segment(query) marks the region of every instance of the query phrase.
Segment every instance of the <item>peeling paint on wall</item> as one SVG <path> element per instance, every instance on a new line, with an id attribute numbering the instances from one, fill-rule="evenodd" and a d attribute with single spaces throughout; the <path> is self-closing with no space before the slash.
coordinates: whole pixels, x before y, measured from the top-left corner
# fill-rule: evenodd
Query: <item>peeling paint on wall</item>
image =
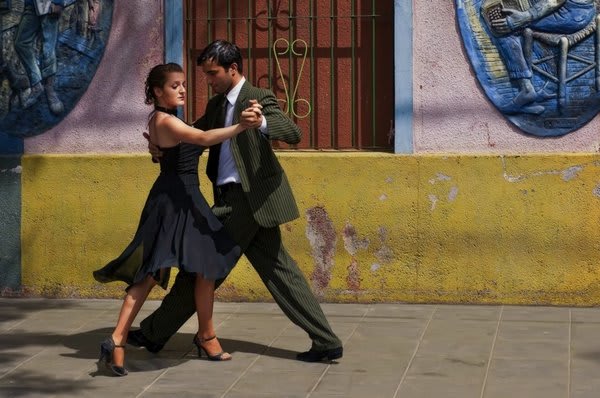
<path id="1" fill-rule="evenodd" d="M 582 169 L 583 171 L 583 167 L 579 166 L 574 166 L 569 168 L 561 172 L 562 178 L 565 181 L 569 181 L 577 177 L 577 175 Z"/>
<path id="2" fill-rule="evenodd" d="M 437 204 L 440 200 L 440 195 L 442 198 L 446 196 L 449 203 L 454 201 L 458 194 L 458 186 L 451 186 L 447 194 L 440 192 L 440 189 L 444 190 L 446 189 L 440 188 L 437 189 L 437 194 L 432 193 L 427 196 L 431 204 L 430 211 L 435 210 Z M 446 174 L 439 172 L 437 172 L 435 176 L 427 181 L 432 185 L 439 183 L 446 183 L 452 180 L 452 177 Z M 442 184 L 441 187 L 447 186 L 449 184 Z"/>
<path id="3" fill-rule="evenodd" d="M 5 172 L 17 174 L 22 174 L 22 165 L 21 167 L 20 165 L 10 169 L 0 169 L 0 172 Z"/>
<path id="4" fill-rule="evenodd" d="M 600 198 L 600 184 L 598 185 L 597 185 L 593 191 L 593 193 L 596 197 Z"/>
<path id="5" fill-rule="evenodd" d="M 572 166 L 562 170 L 546 170 L 534 172 L 523 174 L 512 175 L 507 172 L 506 162 L 504 157 L 502 157 L 503 172 L 503 176 L 505 180 L 512 183 L 519 182 L 532 177 L 536 177 L 550 175 L 560 175 L 563 181 L 570 181 L 578 177 L 579 173 L 584 170 L 585 167 L 589 165 L 598 166 L 598 162 L 593 162 L 581 165 Z"/>
<path id="6" fill-rule="evenodd" d="M 352 291 L 356 291 L 360 290 L 360 282 L 361 280 L 359 266 L 356 257 L 357 253 L 361 250 L 366 250 L 369 246 L 369 238 L 360 238 L 354 226 L 347 222 L 343 232 L 343 236 L 344 246 L 347 252 L 352 256 L 352 260 L 350 264 L 347 268 L 348 272 L 347 278 L 346 278 L 348 289 Z"/>
<path id="7" fill-rule="evenodd" d="M 348 273 L 346 279 L 348 290 L 356 292 L 360 290 L 360 281 L 361 283 L 360 273 L 357 260 L 353 257 L 351 262 L 347 269 Z"/>
<path id="8" fill-rule="evenodd" d="M 314 291 L 318 295 L 323 295 L 324 291 L 328 286 L 331 279 L 331 270 L 333 267 L 337 241 L 335 230 L 333 223 L 324 207 L 318 206 L 307 209 L 306 214 L 307 220 L 306 235 L 310 243 L 312 251 L 312 256 L 315 263 L 315 268 L 311 276 Z"/>
<path id="9" fill-rule="evenodd" d="M 458 187 L 454 186 L 452 186 L 449 193 L 448 194 L 448 202 L 453 202 L 456 198 L 458 194 Z"/>
<path id="10" fill-rule="evenodd" d="M 435 208 L 438 201 L 438 200 L 437 196 L 433 194 L 429 194 L 428 197 L 429 201 L 431 202 L 431 206 L 430 210 L 433 211 Z"/>
<path id="11" fill-rule="evenodd" d="M 429 180 L 429 183 L 433 185 L 434 184 L 438 181 L 450 181 L 451 179 L 451 177 L 442 173 L 437 173 L 435 178 Z"/>
<path id="12" fill-rule="evenodd" d="M 376 258 L 382 263 L 387 264 L 391 263 L 394 258 L 393 252 L 389 246 L 387 246 L 386 242 L 388 239 L 388 231 L 384 226 L 380 226 L 378 232 L 381 246 L 375 253 Z M 377 265 L 376 269 L 379 269 L 380 265 L 378 264 L 373 264 L 372 269 Z"/>
<path id="13" fill-rule="evenodd" d="M 368 248 L 370 242 L 368 238 L 359 238 L 356 230 L 354 226 L 349 223 L 347 223 L 343 230 L 343 234 L 344 246 L 350 255 L 355 256 L 359 250 Z"/>

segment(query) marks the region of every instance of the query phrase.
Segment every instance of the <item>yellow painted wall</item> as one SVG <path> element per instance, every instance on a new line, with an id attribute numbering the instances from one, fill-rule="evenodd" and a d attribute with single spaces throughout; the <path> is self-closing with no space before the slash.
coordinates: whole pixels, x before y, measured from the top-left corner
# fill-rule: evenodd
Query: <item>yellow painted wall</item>
<path id="1" fill-rule="evenodd" d="M 282 227 L 286 244 L 322 300 L 340 302 L 441 302 L 600 305 L 600 155 L 560 154 L 516 156 L 448 156 L 444 155 L 408 156 L 374 153 L 279 153 L 296 195 L 303 217 Z M 120 297 L 125 285 L 117 283 L 103 285 L 95 282 L 90 273 L 118 255 L 133 236 L 143 203 L 158 169 L 145 155 L 48 155 L 23 157 L 22 194 L 22 284 L 28 294 L 67 297 Z M 243 260 L 220 290 L 220 300 L 270 300 L 270 296 L 248 263 Z M 164 292 L 157 288 L 153 297 L 160 297 Z M 210 187 L 204 193 L 210 199 Z"/>

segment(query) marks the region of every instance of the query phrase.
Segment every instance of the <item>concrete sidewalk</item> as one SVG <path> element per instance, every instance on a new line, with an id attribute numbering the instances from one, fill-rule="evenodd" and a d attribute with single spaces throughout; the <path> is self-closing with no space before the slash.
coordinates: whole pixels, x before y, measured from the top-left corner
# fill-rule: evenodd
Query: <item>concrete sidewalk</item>
<path id="1" fill-rule="evenodd" d="M 102 300 L 0 299 L 0 397 L 246 397 L 317 397 L 490 398 L 579 398 L 600 396 L 600 308 L 382 304 L 323 304 L 334 329 L 345 342 L 344 357 L 337 363 L 302 363 L 294 359 L 296 352 L 309 348 L 309 340 L 299 328 L 289 322 L 275 304 L 216 303 L 215 318 L 221 343 L 235 358 L 219 364 L 198 358 L 191 343 L 196 327 L 195 319 L 189 320 L 159 354 L 151 354 L 142 349 L 128 348 L 126 362 L 130 375 L 124 378 L 111 377 L 96 365 L 100 341 L 108 335 L 117 317 L 120 300 Z M 151 301 L 146 303 L 135 325 L 160 303 Z"/>

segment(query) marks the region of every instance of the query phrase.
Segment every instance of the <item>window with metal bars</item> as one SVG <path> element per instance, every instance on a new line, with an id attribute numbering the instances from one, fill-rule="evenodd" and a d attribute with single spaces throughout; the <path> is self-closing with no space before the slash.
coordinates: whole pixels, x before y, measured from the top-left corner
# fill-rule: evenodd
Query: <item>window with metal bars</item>
<path id="1" fill-rule="evenodd" d="M 188 79 L 191 92 L 186 116 L 191 120 L 202 115 L 208 98 L 212 95 L 200 68 L 196 67 L 196 58 L 205 46 L 215 39 L 226 39 L 235 43 L 242 49 L 244 73 L 247 79 L 255 85 L 271 89 L 279 100 L 282 108 L 303 130 L 303 138 L 300 144 L 292 146 L 275 142 L 274 147 L 280 149 L 353 150 L 393 151 L 394 88 L 393 1 L 381 0 L 187 0 L 186 5 L 186 39 Z"/>

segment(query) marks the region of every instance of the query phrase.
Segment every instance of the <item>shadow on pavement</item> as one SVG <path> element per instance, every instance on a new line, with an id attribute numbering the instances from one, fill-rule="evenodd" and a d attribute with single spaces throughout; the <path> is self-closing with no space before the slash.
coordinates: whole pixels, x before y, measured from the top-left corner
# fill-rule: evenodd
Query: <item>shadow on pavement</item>
<path id="1" fill-rule="evenodd" d="M 76 380 L 64 378 L 41 375 L 36 372 L 35 371 L 20 371 L 15 374 L 11 374 L 9 382 L 0 384 L 0 396 L 4 397 L 59 396 L 82 396 L 87 395 L 92 391 L 99 389 L 90 385 L 88 380 Z"/>
<path id="2" fill-rule="evenodd" d="M 67 347 L 75 350 L 78 352 L 62 355 L 65 356 L 79 358 L 96 359 L 99 352 L 99 345 L 102 340 L 111 333 L 112 328 L 100 328 L 81 333 L 77 333 L 66 336 L 62 336 L 64 340 L 59 343 Z M 194 335 L 191 333 L 177 333 L 165 346 L 165 348 L 155 355 L 142 348 L 127 346 L 127 353 L 128 357 L 132 354 L 137 357 L 173 359 L 180 360 L 191 355 L 191 357 L 196 357 L 196 349 L 192 342 Z M 218 338 L 224 350 L 233 355 L 238 352 L 260 355 L 278 358 L 295 360 L 296 351 L 267 346 L 263 344 L 238 339 Z"/>

